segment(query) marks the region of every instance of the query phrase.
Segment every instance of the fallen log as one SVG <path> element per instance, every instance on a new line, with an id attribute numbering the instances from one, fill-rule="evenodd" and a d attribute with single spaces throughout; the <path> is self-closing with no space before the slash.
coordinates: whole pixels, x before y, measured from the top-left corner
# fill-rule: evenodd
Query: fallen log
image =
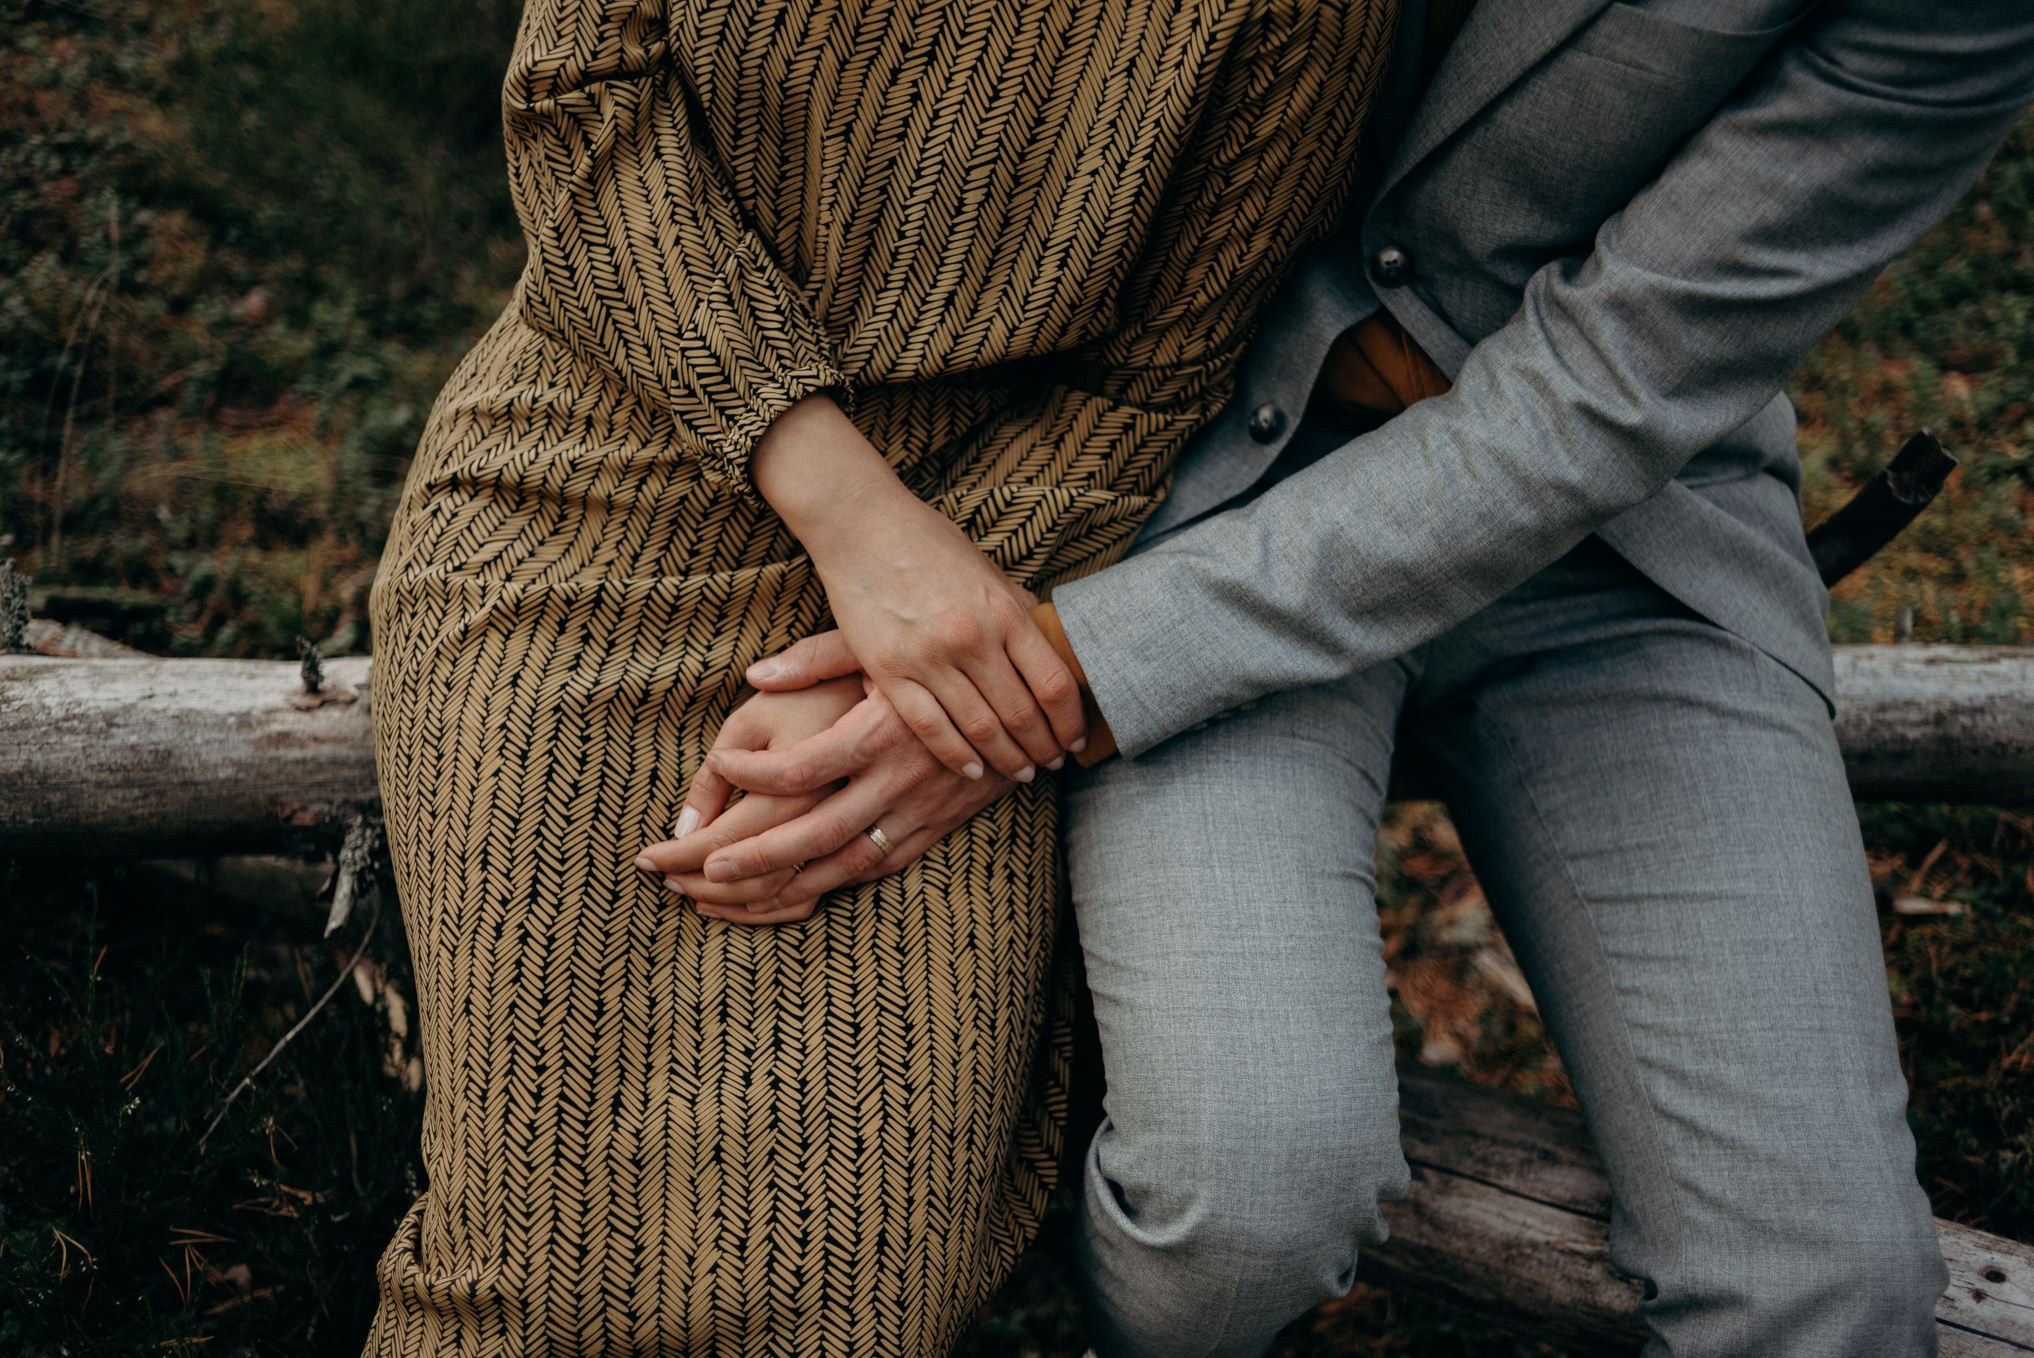
<path id="1" fill-rule="evenodd" d="M 330 849 L 348 818 L 377 799 L 369 731 L 366 657 L 331 660 L 325 702 L 304 699 L 297 665 L 285 662 L 172 659 L 75 659 L 0 655 L 0 858 L 36 858 L 79 853 L 185 857 Z M 1838 648 L 1838 737 L 1858 799 L 1999 802 L 2034 801 L 2034 648 L 1879 646 Z M 1434 796 L 1434 783 L 1415 767 L 1396 770 L 1394 796 Z"/>
<path id="2" fill-rule="evenodd" d="M 2026 802 L 2034 798 L 2034 648 L 1937 645 L 1836 647 L 1837 730 L 1851 784 L 1859 800 L 1991 802 Z"/>
<path id="3" fill-rule="evenodd" d="M 103 660 L 0 655 L 0 851 L 0 857 L 45 858 L 76 855 L 199 858 L 232 853 L 305 852 L 332 848 L 354 815 L 378 799 L 369 723 L 368 657 L 328 660 L 321 703 L 306 703 L 297 663 L 193 659 Z"/>
<path id="4" fill-rule="evenodd" d="M 1412 1066 L 1400 1071 L 1402 1139 L 1414 1180 L 1409 1197 L 1384 1209 L 1392 1237 L 1363 1256 L 1359 1274 L 1368 1279 L 1447 1298 L 1522 1333 L 1559 1339 L 1584 1351 L 1633 1354 L 1647 1334 L 1637 1312 L 1644 1285 L 1612 1267 L 1608 1249 L 1609 1190 L 1579 1114 Z M 1938 1219 L 1937 1229 L 1952 1282 L 1935 1309 L 1943 1358 L 2006 1358 L 2034 1353 L 2034 1248 Z"/>
<path id="5" fill-rule="evenodd" d="M 1859 801 L 1916 801 L 1970 803 L 2016 803 L 2034 801 L 2034 647 L 1989 647 L 1942 645 L 1836 646 L 1836 731 L 1854 798 Z M 1390 794 L 1399 801 L 1440 797 L 1440 779 L 1412 755 L 1394 768 Z"/>

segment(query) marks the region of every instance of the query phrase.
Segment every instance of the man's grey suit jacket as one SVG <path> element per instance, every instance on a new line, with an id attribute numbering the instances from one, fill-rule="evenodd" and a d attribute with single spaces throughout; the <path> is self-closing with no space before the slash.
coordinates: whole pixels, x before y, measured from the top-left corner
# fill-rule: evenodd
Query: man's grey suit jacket
<path id="1" fill-rule="evenodd" d="M 1136 556 L 1054 593 L 1064 627 L 1125 755 L 1257 696 L 1335 678 L 1404 653 L 1478 611 L 1593 533 L 1692 608 L 1765 650 L 1829 695 L 1826 599 L 1802 541 L 1793 412 L 1780 388 L 1807 353 L 1850 309 L 1884 265 L 1953 207 L 2034 95 L 2034 5 L 2025 0 L 1688 0 L 1480 0 L 1340 235 L 1314 247 L 1265 317 L 1235 399 L 1188 457 Z M 1236 508 L 1209 512 L 1252 486 L 1289 437 L 1330 340 L 1381 302 L 1455 384 Z M 1247 427 L 1262 405 L 1284 413 L 1284 431 L 1262 442 Z"/>

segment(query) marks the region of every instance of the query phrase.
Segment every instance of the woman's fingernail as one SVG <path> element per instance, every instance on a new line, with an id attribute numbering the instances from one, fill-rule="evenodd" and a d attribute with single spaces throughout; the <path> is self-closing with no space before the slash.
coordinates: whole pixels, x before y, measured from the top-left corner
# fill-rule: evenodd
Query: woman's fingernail
<path id="1" fill-rule="evenodd" d="M 672 833 L 674 839 L 683 839 L 698 828 L 701 817 L 697 810 L 688 807 L 681 811 L 674 824 Z"/>
<path id="2" fill-rule="evenodd" d="M 705 875 L 710 882 L 722 883 L 735 880 L 740 874 L 737 864 L 731 860 L 718 860 L 705 865 Z"/>
<path id="3" fill-rule="evenodd" d="M 679 877 L 666 875 L 663 880 L 665 887 L 674 893 L 684 895 L 685 889 Z"/>
<path id="4" fill-rule="evenodd" d="M 781 662 L 774 658 L 766 658 L 753 663 L 745 672 L 746 676 L 752 680 L 768 681 L 776 678 L 783 667 Z"/>
<path id="5" fill-rule="evenodd" d="M 781 901 L 775 897 L 765 900 L 748 903 L 747 909 L 750 914 L 758 914 L 772 912 L 781 908 Z"/>
<path id="6" fill-rule="evenodd" d="M 634 868 L 646 872 L 655 872 L 659 871 L 657 864 L 648 855 L 641 855 L 634 860 Z"/>
<path id="7" fill-rule="evenodd" d="M 1070 742 L 1068 748 L 1070 752 L 1077 754 L 1081 752 L 1086 748 L 1087 740 L 1084 736 Z"/>
<path id="8" fill-rule="evenodd" d="M 970 779 L 980 779 L 983 774 L 983 768 L 979 763 L 969 762 L 963 766 L 961 771 L 964 776 Z"/>
<path id="9" fill-rule="evenodd" d="M 1058 771 L 1063 767 L 1065 760 L 1065 756 L 1061 755 L 1055 757 L 1047 763 L 1046 767 L 1052 771 Z"/>
<path id="10" fill-rule="evenodd" d="M 1035 766 L 1027 765 L 1013 775 L 1015 780 L 1022 783 L 1030 783 L 1035 777 Z"/>

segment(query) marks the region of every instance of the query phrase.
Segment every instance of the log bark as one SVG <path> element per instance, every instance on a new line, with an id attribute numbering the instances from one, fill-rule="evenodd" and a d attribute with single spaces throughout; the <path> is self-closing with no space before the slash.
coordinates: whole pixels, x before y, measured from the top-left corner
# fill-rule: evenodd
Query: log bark
<path id="1" fill-rule="evenodd" d="M 366 658 L 331 660 L 332 689 L 358 690 L 358 699 L 302 709 L 297 665 L 282 662 L 170 659 L 74 659 L 0 655 L 0 858 L 52 857 L 79 853 L 184 857 L 329 849 L 351 813 L 377 799 L 368 719 Z M 1837 648 L 1838 732 L 1854 794 L 1861 800 L 2034 802 L 2034 648 L 1885 646 Z M 1414 765 L 1394 770 L 1394 796 L 1436 796 L 1439 783 Z"/>
<path id="2" fill-rule="evenodd" d="M 1993 802 L 2034 801 L 2034 648 L 1937 645 L 1836 647 L 1837 731 L 1852 789 L 1870 789 L 1859 800 Z"/>
<path id="3" fill-rule="evenodd" d="M 2022 803 L 2034 801 L 2034 648 L 1937 645 L 1836 646 L 1835 728 L 1854 798 L 1859 801 L 1913 801 L 1971 803 Z M 1443 785 L 1438 774 L 1409 752 L 1394 769 L 1390 795 L 1401 800 L 1441 798 Z"/>
<path id="4" fill-rule="evenodd" d="M 305 708 L 297 664 L 199 659 L 103 660 L 0 656 L 0 857 L 39 858 L 63 856 L 202 857 L 231 853 L 298 852 L 334 846 L 353 813 L 378 798 L 369 725 L 367 657 L 327 661 L 325 691 L 340 700 Z"/>
<path id="5" fill-rule="evenodd" d="M 1402 1139 L 1414 1179 L 1409 1197 L 1384 1209 L 1392 1237 L 1364 1255 L 1359 1272 L 1369 1279 L 1445 1297 L 1525 1334 L 1557 1338 L 1585 1352 L 1634 1354 L 1647 1334 L 1637 1312 L 1645 1285 L 1610 1264 L 1607 1237 L 1610 1194 L 1579 1114 L 1414 1067 L 1400 1071 Z M 2004 1358 L 2034 1353 L 2034 1248 L 1939 1219 L 1936 1226 L 1952 1279 L 1935 1312 L 1944 1358 Z"/>

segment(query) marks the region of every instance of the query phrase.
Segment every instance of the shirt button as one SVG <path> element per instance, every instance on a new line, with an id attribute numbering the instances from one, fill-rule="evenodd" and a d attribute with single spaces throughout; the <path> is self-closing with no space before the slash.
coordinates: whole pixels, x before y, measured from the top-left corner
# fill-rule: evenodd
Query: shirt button
<path id="1" fill-rule="evenodd" d="M 1247 426 L 1249 434 L 1255 441 L 1268 444 L 1277 438 L 1284 429 L 1286 418 L 1284 412 L 1275 405 L 1267 403 L 1258 407 L 1252 412 Z"/>
<path id="2" fill-rule="evenodd" d="M 1396 286 L 1403 282 L 1410 269 L 1410 261 L 1405 251 L 1395 246 L 1386 246 L 1378 251 L 1373 260 L 1373 269 L 1378 282 L 1387 286 Z"/>

